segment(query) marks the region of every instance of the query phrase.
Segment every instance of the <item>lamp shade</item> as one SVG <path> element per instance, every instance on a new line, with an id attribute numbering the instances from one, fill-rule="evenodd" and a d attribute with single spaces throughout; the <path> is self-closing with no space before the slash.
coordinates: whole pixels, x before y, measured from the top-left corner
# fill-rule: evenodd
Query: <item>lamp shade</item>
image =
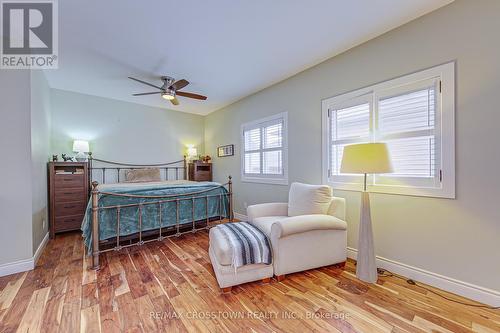
<path id="1" fill-rule="evenodd" d="M 197 155 L 197 148 L 192 145 L 188 145 L 187 148 L 187 153 L 188 157 L 193 158 L 191 157 L 196 157 Z"/>
<path id="2" fill-rule="evenodd" d="M 90 151 L 89 147 L 89 143 L 88 141 L 80 140 L 75 140 L 73 143 L 73 151 L 79 153 L 87 153 Z"/>
<path id="3" fill-rule="evenodd" d="M 366 144 L 359 144 L 349 145 L 344 147 L 340 171 L 342 173 L 372 174 L 383 173 L 389 173 L 393 171 L 388 149 L 387 145 L 384 143 L 368 143 Z"/>

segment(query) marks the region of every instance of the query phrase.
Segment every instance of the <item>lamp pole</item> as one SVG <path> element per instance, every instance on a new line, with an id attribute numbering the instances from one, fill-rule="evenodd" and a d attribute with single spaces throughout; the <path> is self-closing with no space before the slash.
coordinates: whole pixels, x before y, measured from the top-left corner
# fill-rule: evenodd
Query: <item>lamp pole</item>
<path id="1" fill-rule="evenodd" d="M 356 271 L 356 276 L 360 279 L 366 282 L 372 283 L 376 282 L 378 277 L 376 263 L 373 235 L 370 206 L 369 195 L 367 191 L 367 173 L 364 173 L 364 189 L 362 193 L 362 198 L 360 214 L 360 220 L 358 240 L 358 247 Z"/>

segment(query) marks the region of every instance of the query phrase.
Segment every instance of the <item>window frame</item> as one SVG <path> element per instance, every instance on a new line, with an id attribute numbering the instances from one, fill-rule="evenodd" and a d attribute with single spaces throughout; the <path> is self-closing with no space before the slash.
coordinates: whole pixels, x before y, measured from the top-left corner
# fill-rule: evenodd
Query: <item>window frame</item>
<path id="1" fill-rule="evenodd" d="M 241 146 L 241 154 L 240 162 L 241 178 L 242 182 L 262 183 L 267 184 L 284 185 L 288 185 L 288 112 L 282 112 L 277 114 L 267 117 L 244 123 L 241 126 L 240 134 Z M 261 144 L 259 150 L 251 150 L 254 152 L 259 152 L 261 155 L 261 174 L 249 174 L 245 173 L 245 131 L 251 130 L 257 128 L 263 128 L 268 123 L 281 120 L 283 124 L 282 133 L 282 145 L 281 149 L 278 148 L 270 148 L 264 149 L 262 146 L 263 142 L 263 138 L 261 133 Z M 282 175 L 271 174 L 267 175 L 262 173 L 263 162 L 262 158 L 262 154 L 267 151 L 276 151 L 281 150 L 282 152 L 282 161 L 283 171 Z"/>
<path id="2" fill-rule="evenodd" d="M 378 110 L 378 99 L 382 93 L 384 99 L 388 92 L 401 90 L 432 79 L 437 80 L 437 88 L 436 95 L 439 94 L 436 105 L 435 141 L 439 140 L 440 156 L 435 156 L 439 160 L 440 170 L 435 171 L 440 180 L 436 187 L 405 183 L 396 181 L 406 177 L 392 177 L 393 184 L 384 184 L 376 183 L 377 175 L 369 175 L 367 181 L 367 191 L 378 193 L 396 194 L 428 197 L 455 198 L 455 62 L 450 62 L 438 66 L 378 83 L 373 85 L 322 100 L 322 175 L 323 183 L 331 185 L 334 189 L 354 191 L 362 191 L 363 175 L 345 175 L 339 176 L 330 174 L 331 149 L 332 143 L 331 138 L 329 110 L 366 95 L 371 96 L 370 123 L 370 142 L 375 142 L 376 137 Z"/>

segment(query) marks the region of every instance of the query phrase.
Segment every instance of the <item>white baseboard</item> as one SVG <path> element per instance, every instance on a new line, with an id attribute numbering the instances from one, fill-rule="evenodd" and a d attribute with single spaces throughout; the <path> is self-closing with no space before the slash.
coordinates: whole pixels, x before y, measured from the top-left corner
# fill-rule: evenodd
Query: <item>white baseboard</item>
<path id="1" fill-rule="evenodd" d="M 42 241 L 36 251 L 33 257 L 26 259 L 0 265 L 0 277 L 30 270 L 34 269 L 35 266 L 49 239 L 49 232 L 44 237 Z"/>
<path id="2" fill-rule="evenodd" d="M 235 218 L 242 221 L 248 221 L 248 217 L 245 215 L 238 213 L 235 212 L 233 213 Z"/>
<path id="3" fill-rule="evenodd" d="M 402 276 L 410 278 L 416 281 L 424 283 L 456 294 L 492 306 L 500 306 L 500 292 L 498 291 L 486 288 L 445 276 L 412 266 L 379 256 L 376 256 L 377 266 Z M 348 247 L 347 252 L 347 256 L 352 259 L 356 260 L 357 256 L 357 249 Z"/>
<path id="4" fill-rule="evenodd" d="M 36 264 L 44 249 L 46 245 L 49 240 L 49 233 L 48 231 L 42 240 L 35 253 L 33 259 L 34 266 L 36 266 Z"/>
<path id="5" fill-rule="evenodd" d="M 30 270 L 32 270 L 34 267 L 33 257 L 28 259 L 20 260 L 15 262 L 9 263 L 4 264 L 0 265 L 0 277 Z"/>
<path id="6" fill-rule="evenodd" d="M 377 266 L 398 274 L 443 290 L 448 291 L 467 298 L 486 304 L 493 306 L 500 306 L 500 291 L 493 290 L 462 281 L 435 273 L 382 257 L 377 256 Z M 357 256 L 357 249 L 348 246 L 347 253 L 349 258 L 356 260 Z M 248 220 L 248 216 L 238 213 L 234 213 L 235 218 L 244 221 Z"/>

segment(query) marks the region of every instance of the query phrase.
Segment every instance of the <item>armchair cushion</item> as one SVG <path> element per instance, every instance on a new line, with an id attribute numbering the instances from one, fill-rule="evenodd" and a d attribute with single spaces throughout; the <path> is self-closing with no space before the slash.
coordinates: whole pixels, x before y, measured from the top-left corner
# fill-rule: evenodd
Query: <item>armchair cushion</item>
<path id="1" fill-rule="evenodd" d="M 260 217 L 275 216 L 287 216 L 288 212 L 288 203 L 265 203 L 261 204 L 252 205 L 247 207 L 247 214 L 249 222 L 251 222 L 256 218 Z"/>
<path id="2" fill-rule="evenodd" d="M 302 233 L 315 230 L 347 230 L 347 223 L 333 216 L 320 214 L 311 214 L 309 215 L 303 215 L 294 217 L 282 216 L 275 216 L 257 217 L 250 222 L 268 236 L 272 238 L 280 238 L 294 234 Z"/>
<path id="3" fill-rule="evenodd" d="M 311 185 L 294 182 L 291 185 L 289 193 L 288 216 L 295 216 L 313 214 L 327 214 L 329 208 L 332 200 L 332 188 L 326 185 Z"/>
<path id="4" fill-rule="evenodd" d="M 304 215 L 280 219 L 273 223 L 272 222 L 271 230 L 272 238 L 280 238 L 291 235 L 317 230 L 346 230 L 348 226 L 346 222 L 330 215 L 318 214 L 311 214 L 309 215 Z"/>
<path id="5" fill-rule="evenodd" d="M 288 216 L 284 215 L 286 216 L 272 216 L 258 217 L 249 222 L 250 223 L 259 229 L 263 232 L 269 237 L 271 236 L 271 230 L 273 223 L 275 223 L 284 219 L 288 219 Z"/>
<path id="6" fill-rule="evenodd" d="M 344 198 L 336 197 L 332 197 L 332 200 L 327 214 L 338 218 L 345 221 L 347 219 L 345 218 L 346 212 L 346 201 Z"/>

